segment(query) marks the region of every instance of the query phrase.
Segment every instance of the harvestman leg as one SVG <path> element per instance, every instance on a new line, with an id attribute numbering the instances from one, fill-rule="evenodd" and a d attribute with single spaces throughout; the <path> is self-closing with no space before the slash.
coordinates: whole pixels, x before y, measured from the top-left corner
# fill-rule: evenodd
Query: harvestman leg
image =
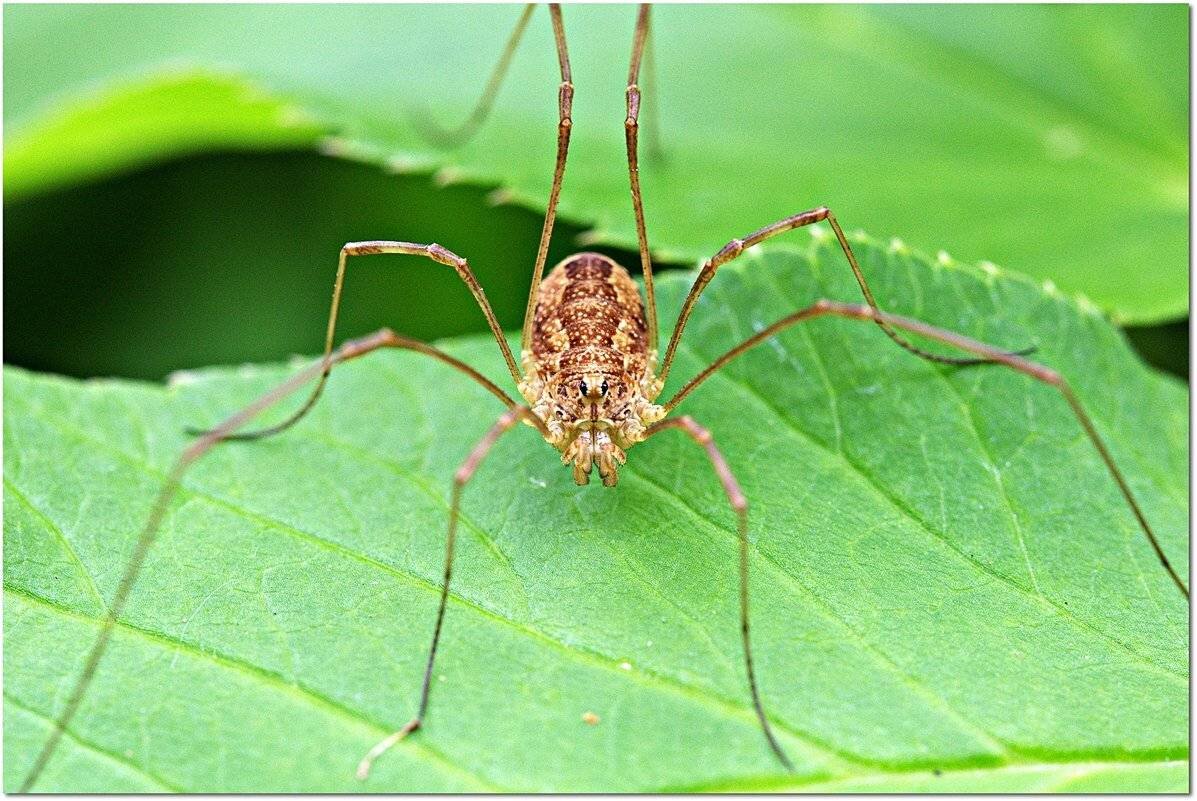
<path id="1" fill-rule="evenodd" d="M 355 773 L 358 780 L 365 780 L 375 760 L 398 742 L 421 726 L 428 707 L 433 669 L 449 592 L 462 491 L 495 443 L 522 418 L 531 422 L 547 436 L 543 423 L 525 406 L 512 406 L 499 419 L 476 445 L 454 474 L 443 577 L 437 612 L 417 710 L 415 717 L 400 729 L 377 743 L 361 760 Z"/>
<path id="2" fill-rule="evenodd" d="M 95 641 L 50 735 L 18 792 L 25 793 L 31 789 L 52 756 L 62 736 L 78 709 L 109 643 L 114 626 L 121 615 L 170 503 L 186 470 L 214 446 L 225 440 L 234 439 L 236 431 L 260 413 L 318 377 L 322 379 L 333 365 L 354 359 L 381 348 L 399 348 L 424 353 L 465 373 L 493 394 L 515 414 L 516 404 L 506 393 L 468 365 L 428 344 L 398 335 L 387 328 L 368 336 L 346 342 L 334 353 L 299 372 L 204 434 L 185 450 L 174 464 L 154 501 L 148 518 L 136 542 L 130 561 L 121 578 Z"/>
<path id="3" fill-rule="evenodd" d="M 556 158 L 553 178 L 531 283 L 523 328 L 522 351 L 530 351 L 532 323 L 554 223 L 559 199 L 572 128 L 572 102 L 574 90 L 560 6 L 556 4 L 550 4 L 549 9 L 552 22 L 561 75 L 558 97 L 559 117 Z"/>
<path id="4" fill-rule="evenodd" d="M 358 779 L 365 780 L 375 760 L 398 742 L 421 726 L 429 703 L 432 673 L 448 597 L 462 490 L 495 442 L 521 418 L 530 421 L 548 438 L 544 424 L 525 407 L 512 406 L 496 423 L 475 447 L 454 476 L 442 588 L 416 716 L 403 727 L 376 744 L 359 763 L 356 773 Z M 528 351 L 531 325 L 555 219 L 572 127 L 572 102 L 574 90 L 561 12 L 558 4 L 549 5 L 561 75 L 558 97 L 559 115 L 557 150 L 553 180 L 536 258 L 525 319 L 522 349 Z M 525 27 L 533 7 L 527 6 L 485 90 L 479 107 L 463 127 L 468 127 L 476 117 L 479 123 L 487 112 Z M 522 379 L 513 369 L 513 375 L 518 386 Z"/>
<path id="5" fill-rule="evenodd" d="M 736 514 L 740 546 L 739 572 L 740 580 L 740 614 L 742 641 L 746 671 L 754 707 L 763 732 L 772 750 L 786 769 L 793 771 L 793 766 L 775 738 L 762 704 L 754 669 L 750 640 L 748 571 L 747 501 L 722 454 L 715 445 L 709 432 L 689 416 L 662 420 L 649 428 L 646 438 L 673 428 L 680 429 L 704 449 Z M 654 353 L 658 346 L 658 321 L 651 260 L 647 238 L 639 176 L 638 139 L 641 96 L 638 80 L 640 66 L 646 43 L 650 36 L 650 9 L 648 4 L 641 4 L 637 20 L 626 92 L 627 109 L 625 132 L 631 192 L 642 269 L 645 285 L 648 338 L 650 348 Z M 660 378 L 663 382 L 674 346 L 672 342 Z M 678 321 L 677 333 L 684 324 L 684 316 Z"/>
<path id="6" fill-rule="evenodd" d="M 367 241 L 346 244 L 341 248 L 331 303 L 321 372 L 313 390 L 303 405 L 280 424 L 261 429 L 237 434 L 229 433 L 224 439 L 241 441 L 263 438 L 282 432 L 300 420 L 316 403 L 323 391 L 334 363 L 332 352 L 345 273 L 349 256 L 382 254 L 401 254 L 425 256 L 438 263 L 453 267 L 469 289 L 482 311 L 510 372 L 517 385 L 521 378 L 520 373 L 495 315 L 466 259 L 437 244 L 422 244 L 392 241 Z M 191 433 L 204 435 L 211 432 L 192 429 Z M 479 375 L 471 370 L 473 377 L 477 380 Z"/>
<path id="7" fill-rule="evenodd" d="M 413 120 L 422 135 L 435 145 L 446 148 L 458 147 L 472 138 L 491 111 L 495 99 L 505 77 L 517 48 L 528 25 L 535 4 L 528 4 L 524 8 L 486 85 L 474 109 L 463 123 L 453 129 L 444 129 L 432 122 L 426 112 L 422 112 Z"/>
<path id="8" fill-rule="evenodd" d="M 539 286 L 543 275 L 560 195 L 572 128 L 572 104 L 574 89 L 561 11 L 559 4 L 548 4 L 561 75 L 558 93 L 559 118 L 554 172 L 536 257 L 523 326 L 522 351 L 530 351 L 530 339 Z M 451 145 L 463 142 L 473 134 L 489 112 L 515 51 L 526 28 L 534 6 L 530 3 L 523 11 L 485 88 L 477 106 L 461 127 L 446 134 L 433 131 L 428 138 Z M 516 375 L 517 385 L 521 379 Z"/>
<path id="9" fill-rule="evenodd" d="M 680 429 L 704 449 L 737 517 L 739 548 L 740 616 L 743 651 L 748 681 L 755 710 L 763 732 L 772 750 L 787 770 L 794 771 L 793 766 L 775 738 L 763 707 L 754 670 L 750 640 L 749 597 L 749 551 L 747 509 L 747 501 L 725 459 L 714 443 L 712 436 L 707 430 L 687 415 L 658 422 L 650 427 L 646 438 L 672 428 Z"/>
<path id="10" fill-rule="evenodd" d="M 887 330 L 893 328 L 905 330 L 974 355 L 982 362 L 1004 365 L 1057 389 L 1061 394 L 1097 451 L 1139 524 L 1161 564 L 1185 599 L 1189 599 L 1189 591 L 1166 555 L 1123 475 L 1089 416 L 1070 386 L 1060 374 L 1050 368 L 1023 358 L 1020 354 L 1007 352 L 956 333 L 909 318 L 880 311 L 873 305 L 850 304 L 823 299 L 778 321 L 726 352 L 682 387 L 664 406 L 669 413 L 694 389 L 718 370 L 748 350 L 791 326 L 812 318 L 831 316 L 877 323 Z"/>
<path id="11" fill-rule="evenodd" d="M 638 148 L 639 114 L 641 99 L 640 89 L 637 83 L 643 51 L 650 32 L 650 10 L 648 4 L 642 4 L 639 10 L 636 24 L 626 92 L 627 113 L 625 121 L 625 134 L 631 192 L 642 272 L 644 277 L 646 298 L 647 334 L 650 351 L 655 353 L 658 347 L 658 322 L 653 279 L 652 266 L 647 237 L 639 175 Z"/>
<path id="12" fill-rule="evenodd" d="M 549 4 L 561 76 L 558 101 L 559 119 L 555 168 L 531 282 L 523 329 L 522 350 L 530 349 L 531 326 L 555 220 L 572 128 L 572 102 L 574 89 L 560 5 Z M 649 36 L 649 9 L 647 4 L 641 6 L 637 21 L 627 91 L 627 112 L 625 127 L 632 193 L 642 265 L 646 286 L 649 339 L 654 349 L 657 344 L 657 319 L 651 261 L 649 257 L 640 188 L 637 150 L 640 91 L 637 81 L 642 58 Z M 477 105 L 465 122 L 455 130 L 443 131 L 430 124 L 421 125 L 429 139 L 447 146 L 456 146 L 472 136 L 488 114 L 531 16 L 534 6 L 530 3 L 523 11 L 487 84 Z M 649 148 L 659 153 L 659 143 L 652 137 Z M 651 60 L 647 65 L 650 81 L 654 80 Z"/>
<path id="13" fill-rule="evenodd" d="M 881 312 L 856 258 L 834 214 L 825 206 L 787 217 L 753 232 L 742 239 L 734 239 L 703 264 L 681 310 L 666 352 L 659 378 L 663 384 L 670 370 L 682 334 L 696 301 L 714 276 L 719 267 L 735 259 L 747 248 L 785 232 L 826 220 L 832 229 L 869 306 L 876 311 Z M 925 360 L 959 366 L 982 364 L 1000 361 L 994 358 L 958 358 L 931 353 L 916 346 L 894 330 L 882 313 L 874 318 L 877 325 L 898 345 Z M 1034 349 L 1027 349 L 1015 353 L 1025 355 Z"/>

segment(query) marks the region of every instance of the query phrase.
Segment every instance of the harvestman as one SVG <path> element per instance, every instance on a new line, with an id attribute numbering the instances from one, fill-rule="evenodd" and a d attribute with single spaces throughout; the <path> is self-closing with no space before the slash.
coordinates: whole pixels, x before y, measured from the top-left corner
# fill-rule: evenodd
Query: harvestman
<path id="1" fill-rule="evenodd" d="M 762 704 L 753 666 L 749 629 L 747 500 L 709 432 L 689 416 L 669 417 L 681 401 L 712 374 L 749 349 L 800 322 L 826 316 L 872 322 L 902 348 L 925 360 L 951 365 L 1002 364 L 1058 389 L 1100 456 L 1167 573 L 1187 600 L 1189 591 L 1169 561 L 1119 469 L 1072 389 L 1056 371 L 1024 358 L 1028 351 L 1008 352 L 920 321 L 881 312 L 836 217 L 825 206 L 790 216 L 730 242 L 703 264 L 683 305 L 658 371 L 658 321 L 638 170 L 639 71 L 650 29 L 648 6 L 642 6 L 637 17 L 627 85 L 625 129 L 631 193 L 645 292 L 644 302 L 626 270 L 602 254 L 580 253 L 563 260 L 542 280 L 570 141 L 573 86 L 560 7 L 549 5 L 561 75 L 556 162 L 534 269 L 517 364 L 494 314 L 466 260 L 440 245 L 387 241 L 352 242 L 341 248 L 322 359 L 206 432 L 181 454 L 160 492 L 73 691 L 21 790 L 32 788 L 85 695 L 182 473 L 201 456 L 221 441 L 256 439 L 280 433 L 301 419 L 319 399 L 333 366 L 381 348 L 406 349 L 429 355 L 469 376 L 498 398 L 507 408 L 454 474 L 442 584 L 417 713 L 403 728 L 381 741 L 361 761 L 357 774 L 364 779 L 376 757 L 422 725 L 428 706 L 431 677 L 448 597 L 461 492 L 498 438 L 521 420 L 534 428 L 572 465 L 576 484 L 587 484 L 595 466 L 604 486 L 614 486 L 627 449 L 659 433 L 677 428 L 704 450 L 737 517 L 739 541 L 739 611 L 745 670 L 755 711 L 768 745 L 785 768 L 793 768 L 774 736 Z M 824 221 L 831 227 L 867 303 L 852 304 L 822 299 L 775 322 L 719 357 L 663 404 L 656 404 L 695 302 L 719 269 L 751 246 L 781 233 Z M 347 257 L 387 253 L 423 256 L 455 270 L 480 306 L 524 402 L 519 403 L 473 368 L 428 344 L 383 329 L 332 350 Z M 455 132 L 430 131 L 447 144 L 469 136 L 485 117 L 534 8 L 525 8 L 474 113 Z M 256 415 L 316 378 L 316 384 L 303 406 L 277 426 L 245 433 L 236 432 Z M 901 329 L 968 353 L 969 357 L 942 356 L 917 347 L 899 333 Z"/>

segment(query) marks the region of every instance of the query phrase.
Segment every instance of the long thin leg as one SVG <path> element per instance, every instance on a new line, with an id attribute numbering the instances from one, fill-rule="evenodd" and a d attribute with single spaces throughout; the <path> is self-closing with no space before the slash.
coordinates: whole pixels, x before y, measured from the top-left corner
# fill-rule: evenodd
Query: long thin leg
<path id="1" fill-rule="evenodd" d="M 639 175 L 638 148 L 638 121 L 641 99 L 640 89 L 637 83 L 643 51 L 650 29 L 650 11 L 648 3 L 640 6 L 636 25 L 626 93 L 627 111 L 625 122 L 625 134 L 632 202 L 634 211 L 641 265 L 645 283 L 646 298 L 647 334 L 650 351 L 656 354 L 658 347 L 658 325 L 651 259 L 648 245 Z"/>
<path id="2" fill-rule="evenodd" d="M 790 216 L 762 228 L 741 239 L 733 239 L 703 265 L 684 303 L 673 332 L 659 377 L 663 383 L 669 371 L 680 339 L 694 305 L 702 292 L 710 282 L 719 267 L 735 259 L 746 249 L 779 234 L 826 220 L 830 225 L 869 306 L 877 311 L 881 311 L 876 301 L 845 235 L 833 213 L 826 206 Z M 883 313 L 873 319 L 894 342 L 923 359 L 944 364 L 963 366 L 995 362 L 992 358 L 958 358 L 931 353 L 916 346 L 900 335 L 887 322 Z M 1030 353 L 1033 349 L 1015 352 L 1021 356 Z"/>
<path id="3" fill-rule="evenodd" d="M 497 440 L 523 417 L 540 425 L 540 421 L 525 405 L 508 409 L 476 445 L 454 474 L 446 546 L 442 585 L 416 716 L 400 729 L 380 741 L 361 759 L 356 771 L 356 777 L 360 780 L 366 779 L 375 760 L 401 740 L 422 725 L 429 703 L 432 673 L 437 652 L 449 592 L 462 490 Z"/>
<path id="4" fill-rule="evenodd" d="M 664 150 L 661 137 L 660 108 L 655 51 L 655 38 L 650 27 L 646 32 L 644 56 L 645 88 L 648 96 L 654 100 L 647 108 L 648 121 L 645 127 L 648 157 L 659 161 L 664 159 Z"/>
<path id="5" fill-rule="evenodd" d="M 1167 557 L 1128 484 L 1092 421 L 1068 383 L 1055 370 L 1023 358 L 1020 354 L 1007 352 L 956 333 L 912 319 L 880 311 L 870 305 L 849 304 L 828 300 L 819 300 L 810 306 L 785 317 L 742 342 L 721 356 L 687 383 L 664 405 L 667 412 L 671 411 L 693 390 L 718 370 L 748 350 L 791 326 L 809 319 L 825 316 L 835 316 L 854 320 L 871 321 L 911 332 L 975 355 L 985 362 L 1004 365 L 1056 388 L 1061 394 L 1097 451 L 1144 533 L 1161 564 L 1184 597 L 1189 599 L 1189 591 Z"/>
<path id="6" fill-rule="evenodd" d="M 749 549 L 747 515 L 747 501 L 726 461 L 716 446 L 710 433 L 687 415 L 664 420 L 655 424 L 649 428 L 646 438 L 666 430 L 680 429 L 704 449 L 736 515 L 739 541 L 740 624 L 747 677 L 755 710 L 761 727 L 770 747 L 787 770 L 794 771 L 793 766 L 774 736 L 762 704 L 754 669 L 750 637 L 749 588 Z"/>
<path id="7" fill-rule="evenodd" d="M 95 641 L 51 733 L 20 788 L 22 794 L 31 789 L 54 753 L 62 736 L 78 709 L 109 643 L 114 626 L 122 613 L 164 516 L 186 470 L 216 444 L 233 437 L 234 432 L 260 413 L 324 373 L 329 366 L 354 359 L 380 348 L 408 349 L 428 354 L 474 378 L 508 407 L 514 407 L 514 401 L 504 392 L 461 361 L 424 343 L 398 336 L 387 328 L 373 334 L 344 343 L 336 353 L 302 370 L 225 420 L 186 448 L 175 463 L 152 505 L 151 511 L 135 545 L 130 561 L 121 578 Z"/>
<path id="8" fill-rule="evenodd" d="M 530 289 L 523 329 L 522 351 L 530 351 L 530 340 L 539 286 L 542 278 L 557 209 L 567 156 L 572 126 L 572 102 L 574 89 L 560 6 L 556 4 L 550 4 L 549 9 L 553 27 L 561 75 L 561 83 L 559 87 L 559 119 L 556 158 L 553 181 L 549 196 Z"/>
<path id="9" fill-rule="evenodd" d="M 478 303 L 498 344 L 513 378 L 517 384 L 521 381 L 520 373 L 495 315 L 466 259 L 437 244 L 422 244 L 392 241 L 366 241 L 345 244 L 341 249 L 330 309 L 323 360 L 324 368 L 310 395 L 302 406 L 281 423 L 262 429 L 226 436 L 230 440 L 253 440 L 280 433 L 296 423 L 314 406 L 322 393 L 333 365 L 332 350 L 348 256 L 383 254 L 402 254 L 426 256 L 434 261 L 454 268 Z M 418 349 L 426 353 L 434 349 L 421 343 Z M 207 430 L 192 430 L 197 434 L 207 434 Z M 471 370 L 476 380 L 480 377 Z"/>
<path id="10" fill-rule="evenodd" d="M 528 4 L 524 8 L 486 85 L 474 109 L 463 123 L 453 129 L 444 129 L 432 122 L 427 112 L 423 110 L 413 117 L 414 124 L 427 139 L 440 147 L 453 148 L 463 145 L 473 136 L 489 114 L 519 44 L 530 20 L 535 4 Z"/>

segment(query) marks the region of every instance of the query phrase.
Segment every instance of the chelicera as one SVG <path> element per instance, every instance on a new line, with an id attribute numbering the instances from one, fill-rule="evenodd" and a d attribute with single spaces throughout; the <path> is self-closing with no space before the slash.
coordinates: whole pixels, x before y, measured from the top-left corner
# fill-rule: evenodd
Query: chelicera
<path id="1" fill-rule="evenodd" d="M 210 430 L 195 432 L 199 438 L 181 455 L 155 503 L 111 604 L 105 622 L 60 717 L 21 789 L 32 788 L 85 695 L 183 472 L 212 447 L 225 441 L 258 439 L 282 432 L 301 419 L 318 401 L 334 366 L 382 348 L 407 349 L 433 357 L 475 380 L 503 404 L 505 411 L 463 461 L 453 477 L 443 576 L 419 702 L 413 719 L 366 754 L 356 772 L 364 780 L 376 758 L 424 723 L 449 590 L 462 492 L 496 441 L 520 421 L 535 428 L 571 468 L 576 484 L 586 485 L 596 471 L 604 487 L 615 487 L 628 451 L 639 443 L 673 429 L 685 435 L 705 452 L 737 518 L 739 539 L 739 615 L 746 681 L 766 744 L 787 769 L 792 765 L 773 734 L 754 670 L 750 635 L 749 588 L 748 500 L 709 431 L 691 417 L 672 415 L 682 401 L 722 366 L 785 329 L 811 319 L 830 316 L 875 324 L 898 345 L 919 358 L 954 366 L 1003 365 L 1056 388 L 1097 451 L 1168 575 L 1187 600 L 1188 590 L 1164 552 L 1124 478 L 1076 395 L 1056 371 L 1025 358 L 1030 351 L 1007 351 L 916 320 L 881 311 L 835 215 L 825 206 L 792 215 L 730 242 L 702 264 L 662 355 L 659 351 L 657 308 L 639 177 L 638 140 L 641 91 L 637 81 L 650 30 L 649 8 L 642 6 L 637 17 L 627 84 L 625 129 L 632 205 L 638 237 L 644 295 L 624 268 L 600 253 L 580 253 L 565 259 L 542 279 L 569 147 L 574 89 L 560 7 L 549 5 L 561 75 L 555 169 L 533 273 L 518 361 L 508 346 L 498 322 L 466 259 L 439 245 L 391 241 L 349 242 L 340 251 L 323 358 Z M 863 294 L 864 304 L 820 299 L 771 324 L 720 356 L 663 403 L 659 398 L 696 301 L 721 267 L 750 247 L 785 232 L 823 222 L 830 227 Z M 433 346 L 384 329 L 334 348 L 337 318 L 348 258 L 376 254 L 404 254 L 424 257 L 455 270 L 482 310 L 522 402 L 463 362 Z M 447 143 L 469 136 L 484 118 L 533 10 L 529 5 L 523 12 L 479 104 L 465 124 L 454 132 L 429 131 Z M 246 433 L 239 430 L 256 415 L 314 380 L 316 385 L 300 408 L 278 425 Z M 901 332 L 912 333 L 966 355 L 941 355 L 914 345 Z"/>

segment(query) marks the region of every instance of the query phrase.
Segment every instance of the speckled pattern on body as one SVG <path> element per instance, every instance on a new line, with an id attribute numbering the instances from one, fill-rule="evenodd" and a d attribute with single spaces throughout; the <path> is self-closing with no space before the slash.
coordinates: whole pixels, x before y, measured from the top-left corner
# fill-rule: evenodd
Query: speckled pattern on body
<path id="1" fill-rule="evenodd" d="M 553 269 L 542 283 L 533 323 L 531 342 L 533 355 L 541 374 L 581 374 L 585 372 L 626 373 L 638 380 L 648 367 L 645 312 L 638 288 L 625 269 L 601 254 L 583 253 L 572 256 Z"/>
<path id="2" fill-rule="evenodd" d="M 559 263 L 539 285 L 528 345 L 521 357 L 526 374 L 519 387 L 533 414 L 543 422 L 548 441 L 561 451 L 564 463 L 573 463 L 576 483 L 587 484 L 592 467 L 597 467 L 605 485 L 613 486 L 617 480 L 617 466 L 625 461 L 624 449 L 646 437 L 648 426 L 664 417 L 664 409 L 651 401 L 661 389 L 655 377 L 656 351 L 648 340 L 645 310 L 638 288 L 625 269 L 601 254 L 582 252 Z"/>

